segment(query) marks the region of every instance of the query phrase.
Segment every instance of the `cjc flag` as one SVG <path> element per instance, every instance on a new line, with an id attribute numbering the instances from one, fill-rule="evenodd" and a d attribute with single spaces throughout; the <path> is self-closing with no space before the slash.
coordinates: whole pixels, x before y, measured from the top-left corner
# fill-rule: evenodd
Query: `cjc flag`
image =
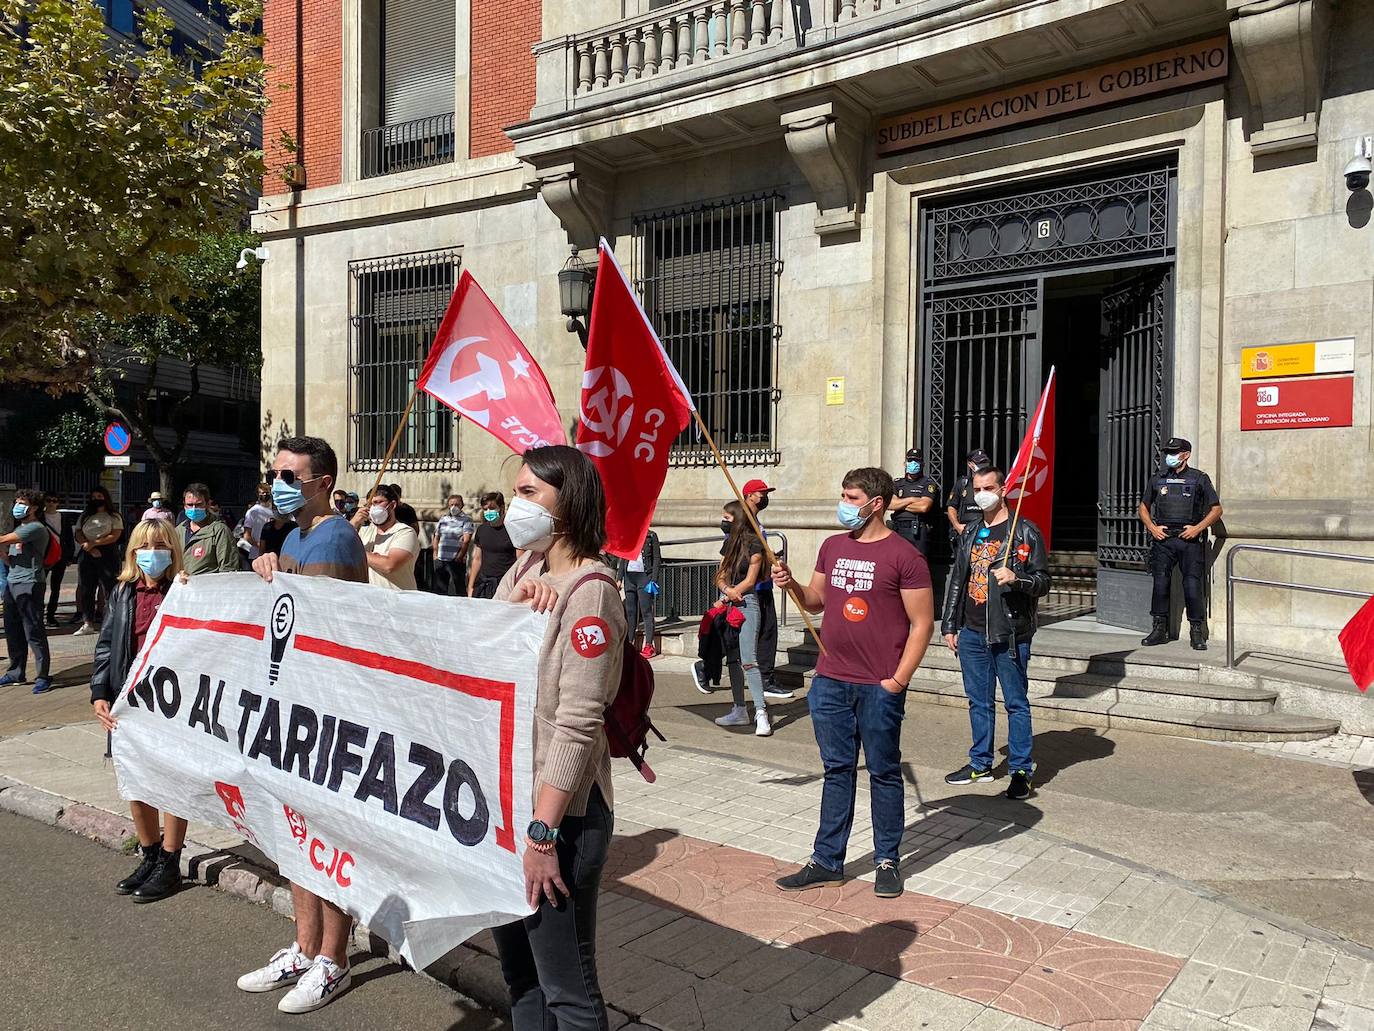
<path id="1" fill-rule="evenodd" d="M 607 499 L 607 552 L 622 558 L 638 559 L 665 479 L 670 448 L 695 411 L 688 392 L 662 346 L 605 239 L 601 240 L 583 383 L 577 445 L 599 469 Z"/>
<path id="2" fill-rule="evenodd" d="M 1006 499 L 1014 505 L 1020 500 L 1020 514 L 1035 523 L 1043 533 L 1047 551 L 1051 548 L 1055 422 L 1055 369 L 1051 367 L 1046 385 L 1007 478 Z"/>
<path id="3" fill-rule="evenodd" d="M 567 443 L 553 396 L 543 372 L 472 275 L 464 270 L 442 321 L 417 384 L 418 388 L 472 420 L 519 454 L 532 447 Z"/>
<path id="4" fill-rule="evenodd" d="M 1365 692 L 1374 681 L 1374 598 L 1370 598 L 1341 631 L 1338 639 L 1349 671 L 1356 686 Z"/>

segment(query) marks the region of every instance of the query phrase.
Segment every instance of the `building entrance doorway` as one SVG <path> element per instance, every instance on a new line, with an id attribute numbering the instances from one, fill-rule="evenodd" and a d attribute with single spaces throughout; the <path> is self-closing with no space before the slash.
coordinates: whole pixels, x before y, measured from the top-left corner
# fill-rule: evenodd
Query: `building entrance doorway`
<path id="1" fill-rule="evenodd" d="M 917 412 L 929 463 L 947 489 L 961 472 L 966 451 L 981 446 L 1004 468 L 1010 465 L 1051 365 L 1057 369 L 1055 492 L 1051 561 L 1057 589 L 1041 610 L 1049 620 L 1096 612 L 1101 621 L 1124 626 L 1148 626 L 1148 541 L 1135 513 L 1140 494 L 1167 435 L 1175 192 L 1173 166 L 1163 165 L 1002 193 L 953 199 L 931 206 L 924 215 L 921 347 L 924 368 Z"/>

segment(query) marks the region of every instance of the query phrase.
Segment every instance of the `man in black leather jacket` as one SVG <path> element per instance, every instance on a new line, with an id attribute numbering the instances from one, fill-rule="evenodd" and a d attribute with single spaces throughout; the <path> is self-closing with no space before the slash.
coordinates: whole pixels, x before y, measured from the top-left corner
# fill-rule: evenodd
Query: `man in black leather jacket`
<path id="1" fill-rule="evenodd" d="M 943 608 L 941 632 L 948 647 L 958 655 L 968 698 L 973 742 L 967 765 L 946 777 L 947 784 L 963 785 L 993 778 L 996 688 L 1000 682 L 1008 723 L 1008 745 L 1011 780 L 1006 797 L 1020 801 L 1030 796 L 1034 769 L 1027 671 L 1038 600 L 1049 592 L 1051 586 L 1044 535 L 1029 519 L 1012 520 L 1005 498 L 1004 473 L 994 466 L 973 474 L 974 496 L 983 518 L 969 522 L 958 541 Z"/>

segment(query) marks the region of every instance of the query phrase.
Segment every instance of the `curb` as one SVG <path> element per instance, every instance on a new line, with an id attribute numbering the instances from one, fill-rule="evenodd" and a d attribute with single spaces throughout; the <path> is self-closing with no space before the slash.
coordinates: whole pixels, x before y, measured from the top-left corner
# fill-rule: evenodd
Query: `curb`
<path id="1" fill-rule="evenodd" d="M 416 972 L 387 941 L 362 924 L 355 924 L 351 939 L 353 946 L 375 957 L 386 958 L 410 972 L 440 984 L 497 1015 L 509 1018 L 509 996 L 496 954 L 467 944 L 458 946 L 424 970 Z M 184 880 L 268 907 L 287 920 L 294 918 L 290 884 L 276 872 L 241 857 L 188 839 L 180 857 Z M 0 778 L 0 811 L 22 816 L 94 841 L 113 850 L 122 851 L 135 832 L 130 819 L 4 778 Z M 631 1031 L 643 1027 L 626 1014 L 610 1008 L 609 1031 Z M 479 936 L 490 947 L 490 935 Z"/>

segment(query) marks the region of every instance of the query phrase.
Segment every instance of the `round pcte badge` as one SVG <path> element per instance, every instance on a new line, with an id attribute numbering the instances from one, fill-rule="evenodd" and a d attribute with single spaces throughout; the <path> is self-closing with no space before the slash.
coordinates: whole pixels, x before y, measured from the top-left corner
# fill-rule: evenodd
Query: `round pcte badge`
<path id="1" fill-rule="evenodd" d="M 608 624 L 598 616 L 587 616 L 578 621 L 571 630 L 571 645 L 582 657 L 590 659 L 599 657 L 608 649 L 610 640 Z"/>

